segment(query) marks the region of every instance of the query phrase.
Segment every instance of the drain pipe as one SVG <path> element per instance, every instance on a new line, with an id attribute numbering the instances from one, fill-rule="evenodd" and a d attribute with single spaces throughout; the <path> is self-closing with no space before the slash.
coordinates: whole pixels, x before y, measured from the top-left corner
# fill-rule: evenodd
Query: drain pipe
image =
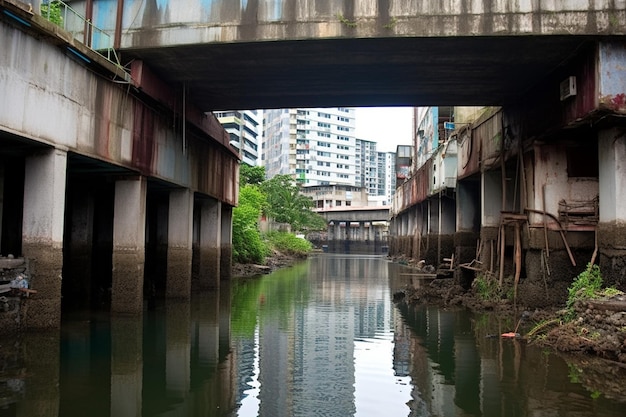
<path id="1" fill-rule="evenodd" d="M 183 82 L 182 103 L 182 124 L 181 122 L 182 128 L 182 152 L 183 156 L 186 156 L 186 150 L 187 146 L 186 141 L 186 84 L 187 83 Z"/>
<path id="2" fill-rule="evenodd" d="M 114 43 L 113 47 L 115 50 L 119 50 L 121 45 L 121 39 L 122 23 L 124 4 L 124 0 L 117 0 L 117 9 L 115 26 L 114 39 Z"/>

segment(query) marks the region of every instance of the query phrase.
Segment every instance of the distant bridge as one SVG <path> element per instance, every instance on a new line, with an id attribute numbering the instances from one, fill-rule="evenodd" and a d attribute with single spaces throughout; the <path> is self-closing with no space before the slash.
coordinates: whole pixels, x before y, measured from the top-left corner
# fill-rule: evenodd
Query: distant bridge
<path id="1" fill-rule="evenodd" d="M 391 206 L 378 206 L 376 207 L 342 207 L 316 211 L 328 222 L 326 243 L 331 251 L 342 252 L 353 252 L 386 253 L 388 249 L 388 230 Z"/>

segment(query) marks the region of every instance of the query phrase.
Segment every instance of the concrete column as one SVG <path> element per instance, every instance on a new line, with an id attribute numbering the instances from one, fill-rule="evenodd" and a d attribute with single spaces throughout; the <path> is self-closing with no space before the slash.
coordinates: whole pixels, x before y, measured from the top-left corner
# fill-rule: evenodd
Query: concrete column
<path id="1" fill-rule="evenodd" d="M 81 186 L 74 190 L 68 190 L 68 210 L 72 214 L 68 225 L 69 239 L 64 244 L 67 257 L 65 261 L 65 275 L 63 279 L 63 299 L 75 306 L 89 307 L 91 303 L 92 291 L 92 273 L 93 234 L 94 200 L 93 194 L 87 187 Z"/>
<path id="2" fill-rule="evenodd" d="M 614 128 L 599 132 L 598 138 L 599 172 L 599 208 L 598 241 L 600 256 L 600 266 L 603 277 L 608 285 L 615 283 L 622 285 L 626 284 L 626 203 L 626 166 L 624 162 L 626 158 L 626 139 L 620 129 Z"/>
<path id="3" fill-rule="evenodd" d="M 0 160 L 0 254 L 4 254 L 2 246 L 2 225 L 3 221 L 4 203 L 4 191 L 5 175 L 4 171 L 5 171 L 4 161 Z"/>
<path id="4" fill-rule="evenodd" d="M 143 323 L 140 317 L 112 317 L 111 322 L 111 404 L 110 415 L 114 417 L 121 416 L 138 417 L 142 415 L 143 364 Z"/>
<path id="5" fill-rule="evenodd" d="M 52 149 L 26 158 L 25 171 L 24 203 L 22 236 L 24 257 L 30 259 L 31 287 L 39 293 L 27 302 L 22 323 L 28 328 L 60 328 L 61 308 L 61 286 L 63 259 L 63 241 L 67 156 L 66 151 Z"/>
<path id="6" fill-rule="evenodd" d="M 220 276 L 220 261 L 221 257 L 220 253 L 221 227 L 221 202 L 214 200 L 206 200 L 201 203 L 200 223 L 199 260 L 199 289 L 214 289 L 219 288 Z"/>
<path id="7" fill-rule="evenodd" d="M 186 299 L 190 298 L 191 294 L 192 264 L 192 238 L 194 195 L 192 191 L 188 189 L 175 190 L 170 192 L 169 201 L 168 228 L 167 269 L 166 297 Z"/>
<path id="8" fill-rule="evenodd" d="M 229 280 L 232 275 L 232 219 L 233 207 L 226 205 L 222 205 L 221 218 L 221 230 L 220 263 L 220 279 L 225 280 Z"/>
<path id="9" fill-rule="evenodd" d="M 366 240 L 365 233 L 365 226 L 363 221 L 360 221 L 359 223 L 358 236 L 357 240 L 361 241 L 365 241 Z"/>
<path id="10" fill-rule="evenodd" d="M 117 181 L 115 187 L 113 238 L 113 252 L 112 291 L 111 312 L 122 313 L 141 314 L 143 310 L 143 292 L 145 249 L 146 194 L 147 184 L 145 177 L 134 177 L 136 178 Z"/>

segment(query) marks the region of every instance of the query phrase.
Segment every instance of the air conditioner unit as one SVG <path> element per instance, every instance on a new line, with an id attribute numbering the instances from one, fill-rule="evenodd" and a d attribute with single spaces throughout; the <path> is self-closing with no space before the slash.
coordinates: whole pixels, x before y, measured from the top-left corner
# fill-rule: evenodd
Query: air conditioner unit
<path id="1" fill-rule="evenodd" d="M 568 98 L 576 95 L 576 76 L 570 76 L 564 80 L 560 84 L 560 100 L 563 101 Z"/>

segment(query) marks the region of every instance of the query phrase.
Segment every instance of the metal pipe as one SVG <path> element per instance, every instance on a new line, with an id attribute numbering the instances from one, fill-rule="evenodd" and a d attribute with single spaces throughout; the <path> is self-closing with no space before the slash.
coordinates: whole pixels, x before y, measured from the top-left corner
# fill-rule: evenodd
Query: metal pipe
<path id="1" fill-rule="evenodd" d="M 122 23 L 124 4 L 124 0 L 117 0 L 117 9 L 115 26 L 114 39 L 114 43 L 113 48 L 119 51 L 121 44 L 121 39 Z"/>

